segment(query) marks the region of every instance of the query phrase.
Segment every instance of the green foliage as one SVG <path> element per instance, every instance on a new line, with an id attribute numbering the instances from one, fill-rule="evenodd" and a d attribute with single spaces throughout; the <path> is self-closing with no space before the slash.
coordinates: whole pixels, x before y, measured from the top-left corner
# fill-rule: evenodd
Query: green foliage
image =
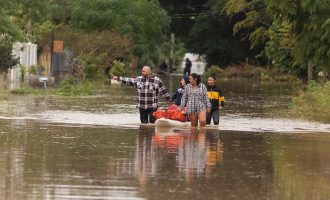
<path id="1" fill-rule="evenodd" d="M 215 65 L 226 66 L 233 62 L 240 60 L 244 60 L 246 55 L 238 39 L 234 37 L 229 24 L 227 20 L 219 16 L 209 17 L 205 17 L 201 16 L 196 19 L 196 23 L 191 31 L 190 36 L 186 41 L 186 46 L 189 52 L 200 54 L 206 56 L 206 60 L 209 65 Z M 200 39 L 203 38 L 203 40 Z"/>
<path id="2" fill-rule="evenodd" d="M 169 27 L 170 20 L 165 11 L 159 5 L 158 1 L 132 0 L 112 0 L 114 1 L 100 0 L 92 1 L 86 0 L 76 1 L 73 9 L 71 23 L 74 28 L 88 32 L 93 31 L 116 30 L 121 34 L 132 39 L 134 45 L 133 50 L 133 54 L 139 57 L 145 56 L 149 60 L 157 56 L 156 44 L 162 43 L 165 34 Z"/>
<path id="3" fill-rule="evenodd" d="M 293 44 L 290 48 L 290 52 L 293 58 L 294 65 L 303 65 L 309 62 L 315 63 L 317 67 L 329 66 L 330 62 L 328 58 L 330 45 L 329 22 L 327 21 L 330 16 L 330 2 L 325 0 L 312 1 L 308 0 L 296 1 L 292 0 L 279 2 L 274 0 L 268 0 L 267 3 L 268 9 L 275 19 L 281 23 L 287 23 L 290 27 L 289 31 L 291 40 Z"/>
<path id="4" fill-rule="evenodd" d="M 104 66 L 107 59 L 106 56 L 108 55 L 105 53 L 100 54 L 90 53 L 91 54 L 83 55 L 82 56 L 81 60 L 82 60 L 84 64 L 84 71 L 86 75 L 86 79 L 88 80 L 92 80 L 104 78 L 103 67 L 100 66 Z"/>
<path id="5" fill-rule="evenodd" d="M 284 82 L 297 83 L 299 82 L 298 78 L 294 75 L 289 74 L 284 71 L 282 71 L 276 68 L 269 70 L 260 70 L 260 77 L 261 81 L 269 81 Z"/>
<path id="6" fill-rule="evenodd" d="M 12 43 L 7 39 L 9 39 L 8 36 L 2 35 L 0 35 L 0 72 L 4 72 L 8 69 L 15 66 L 19 63 L 19 60 L 12 55 Z"/>
<path id="7" fill-rule="evenodd" d="M 37 73 L 37 66 L 33 65 L 31 66 L 30 66 L 28 71 L 31 75 L 32 74 L 36 75 Z"/>
<path id="8" fill-rule="evenodd" d="M 55 94 L 61 96 L 89 96 L 94 94 L 90 83 L 88 82 L 83 83 L 85 84 L 80 84 L 73 78 L 71 78 L 66 80 L 61 83 L 61 87 L 55 91 Z"/>
<path id="9" fill-rule="evenodd" d="M 294 45 L 295 40 L 289 32 L 290 32 L 290 26 L 287 22 L 273 21 L 273 27 L 278 31 L 275 31 L 269 30 L 270 34 L 270 38 L 266 45 L 265 50 L 266 56 L 272 60 L 272 64 L 277 68 L 285 71 L 289 71 L 293 70 L 294 62 L 293 58 L 292 51 L 291 51 Z"/>
<path id="10" fill-rule="evenodd" d="M 131 38 L 127 36 L 122 35 L 115 31 L 105 31 L 97 32 L 95 31 L 86 33 L 74 31 L 72 28 L 65 26 L 57 30 L 59 36 L 62 40 L 66 41 L 65 46 L 66 48 L 74 53 L 72 59 L 75 59 L 87 65 L 91 63 L 95 64 L 99 67 L 104 68 L 117 57 L 124 57 L 125 60 L 129 60 L 132 53 L 132 49 L 133 47 Z"/>
<path id="11" fill-rule="evenodd" d="M 113 64 L 112 68 L 110 70 L 110 74 L 113 75 L 118 76 L 122 76 L 126 75 L 127 72 L 125 64 L 119 61 L 114 61 Z"/>
<path id="12" fill-rule="evenodd" d="M 292 0 L 285 1 L 269 0 L 264 1 L 260 0 L 254 0 L 250 1 L 246 0 L 227 0 L 224 9 L 225 13 L 232 17 L 238 16 L 244 14 L 244 18 L 235 23 L 233 30 L 235 34 L 246 33 L 251 41 L 251 48 L 255 48 L 260 44 L 266 45 L 265 54 L 273 63 L 276 67 L 290 71 L 294 68 L 301 72 L 307 73 L 302 66 L 306 65 L 309 61 L 319 67 L 329 66 L 330 62 L 328 58 L 330 54 L 330 19 L 330 2 L 326 0 L 315 0 L 317 1 L 305 0 L 298 1 Z"/>
<path id="13" fill-rule="evenodd" d="M 206 78 L 211 75 L 215 75 L 218 78 L 223 77 L 225 75 L 225 71 L 218 66 L 216 65 L 212 65 L 212 66 L 208 68 L 206 72 L 204 73 L 204 77 L 206 77 Z"/>
<path id="14" fill-rule="evenodd" d="M 174 54 L 174 66 L 178 67 L 176 68 L 181 68 L 182 59 L 187 51 L 186 48 L 185 48 L 183 43 L 178 43 L 180 44 L 176 44 Z"/>
<path id="15" fill-rule="evenodd" d="M 47 5 L 48 15 L 48 19 L 52 19 L 52 21 L 56 24 L 67 24 L 71 21 L 69 21 L 70 17 L 73 7 L 74 3 L 76 0 L 50 0 L 48 7 Z"/>
<path id="16" fill-rule="evenodd" d="M 86 75 L 86 79 L 89 80 L 87 79 L 99 78 L 102 74 L 103 76 L 103 73 L 102 68 L 101 68 L 95 64 L 94 64 L 90 63 L 92 64 L 88 64 L 84 67 L 84 71 Z"/>
<path id="17" fill-rule="evenodd" d="M 9 18 L 11 17 L 5 14 L 0 12 L 0 25 L 1 23 L 0 30 L 0 35 L 5 34 L 7 34 L 11 36 L 13 40 L 16 40 L 24 38 L 24 34 L 20 28 L 16 23 L 14 23 L 12 22 L 14 21 Z M 0 9 L 1 11 L 1 7 L 0 5 Z"/>
<path id="18" fill-rule="evenodd" d="M 249 9 L 249 5 L 247 1 L 243 0 L 227 0 L 223 9 L 226 13 L 228 15 L 233 15 L 244 11 Z"/>
<path id="19" fill-rule="evenodd" d="M 228 0 L 225 4 L 223 11 L 229 16 L 240 19 L 234 22 L 233 31 L 235 35 L 240 35 L 244 38 L 249 38 L 251 48 L 257 48 L 260 46 L 264 47 L 269 38 L 269 34 L 268 30 L 270 26 L 272 20 L 266 9 L 265 2 L 262 0 L 253 0 L 249 1 L 245 0 Z"/>
<path id="20" fill-rule="evenodd" d="M 41 95 L 43 94 L 43 90 L 31 88 L 32 87 L 23 87 L 13 90 L 9 91 L 13 94 L 26 95 L 30 94 L 35 95 Z"/>
<path id="21" fill-rule="evenodd" d="M 21 77 L 21 81 L 24 82 L 26 70 L 26 66 L 25 65 L 21 65 L 20 67 Z"/>
<path id="22" fill-rule="evenodd" d="M 132 0 L 115 0 L 111 1 L 103 0 L 97 0 L 93 1 L 87 0 L 83 0 L 75 2 L 72 13 L 72 24 L 75 28 L 86 31 L 90 31 L 117 30 L 122 34 L 130 36 L 133 38 L 135 46 L 133 53 L 140 57 L 143 55 L 149 58 L 152 57 L 151 54 L 155 53 L 155 44 L 162 42 L 165 31 L 169 28 L 169 19 L 165 11 L 159 5 L 158 1 Z"/>
<path id="23" fill-rule="evenodd" d="M 315 82 L 311 81 L 308 86 L 307 90 L 296 97 L 293 100 L 290 107 L 290 111 L 294 116 L 310 120 L 317 121 L 321 121 L 329 123 L 330 121 L 330 82 L 328 82 L 324 85 L 321 85 Z"/>
<path id="24" fill-rule="evenodd" d="M 241 18 L 245 16 L 244 11 L 236 13 L 229 17 L 224 13 L 226 6 L 225 1 L 210 0 L 203 6 L 203 10 L 196 19 L 193 27 L 188 38 L 185 42 L 189 52 L 201 54 L 205 55 L 208 65 L 217 65 L 226 67 L 233 63 L 238 63 L 243 61 L 247 58 L 249 58 L 250 62 L 258 62 L 263 60 L 255 57 L 260 53 L 260 47 L 255 44 L 255 49 L 250 50 L 250 45 L 247 40 L 244 40 L 251 31 L 247 26 L 242 30 L 234 34 L 233 29 L 236 22 L 240 22 Z M 254 36 L 256 39 L 264 41 L 261 37 Z M 251 13 L 251 19 L 249 20 L 255 21 Z M 253 15 L 258 15 L 255 11 Z M 236 0 L 231 3 L 235 4 Z M 238 5 L 240 1 L 236 4 Z"/>
<path id="25" fill-rule="evenodd" d="M 48 45 L 48 47 L 51 47 L 52 30 L 57 28 L 60 26 L 56 26 L 48 20 L 42 23 L 38 24 L 37 23 L 34 27 L 34 32 L 36 40 L 37 45 L 42 48 L 46 45 Z"/>
<path id="26" fill-rule="evenodd" d="M 166 40 L 160 45 L 155 47 L 157 52 L 149 56 L 152 56 L 152 61 L 153 59 L 154 63 L 151 63 L 150 66 L 160 66 L 158 65 L 165 61 L 169 64 L 169 58 L 172 56 L 170 55 L 171 49 L 171 45 L 170 41 Z M 186 50 L 183 43 L 177 40 L 173 47 L 173 67 L 175 68 L 179 66 L 180 69 L 182 59 L 187 51 Z M 141 65 L 145 65 L 146 63 L 141 62 Z M 145 62 L 148 62 L 148 60 L 145 60 Z"/>
<path id="27" fill-rule="evenodd" d="M 17 27 L 19 33 L 25 33 L 20 35 L 20 37 L 16 36 L 15 35 L 15 39 L 19 39 L 22 42 L 26 42 L 28 41 L 35 42 L 35 37 L 34 29 L 35 25 L 39 24 L 46 20 L 49 16 L 48 8 L 51 0 L 34 0 L 16 1 L 2 0 L 6 6 L 4 8 L 5 12 L 8 13 L 10 20 L 13 25 L 12 27 Z"/>
<path id="28" fill-rule="evenodd" d="M 11 91 L 2 89 L 0 91 L 0 100 L 4 101 L 2 100 L 8 100 L 10 96 L 11 92 L 10 94 Z"/>

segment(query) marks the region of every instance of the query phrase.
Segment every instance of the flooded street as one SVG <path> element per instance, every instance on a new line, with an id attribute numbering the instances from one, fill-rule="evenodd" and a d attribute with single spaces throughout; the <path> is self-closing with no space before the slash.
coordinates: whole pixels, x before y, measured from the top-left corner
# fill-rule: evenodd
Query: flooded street
<path id="1" fill-rule="evenodd" d="M 220 126 L 195 129 L 160 128 L 151 126 L 140 126 L 138 111 L 135 107 L 136 90 L 130 87 L 113 85 L 104 89 L 99 96 L 76 98 L 35 97 L 21 96 L 3 100 L 0 109 L 0 199 L 8 200 L 19 199 L 179 199 L 232 199 L 242 200 L 268 199 L 289 200 L 314 199 L 321 200 L 330 198 L 330 124 L 325 124 L 280 118 L 276 118 L 275 112 L 287 107 L 294 89 L 283 83 L 274 83 L 256 84 L 237 80 L 221 82 L 226 98 L 226 104 L 220 118 Z M 165 80 L 172 94 L 175 90 L 181 77 L 172 76 Z"/>

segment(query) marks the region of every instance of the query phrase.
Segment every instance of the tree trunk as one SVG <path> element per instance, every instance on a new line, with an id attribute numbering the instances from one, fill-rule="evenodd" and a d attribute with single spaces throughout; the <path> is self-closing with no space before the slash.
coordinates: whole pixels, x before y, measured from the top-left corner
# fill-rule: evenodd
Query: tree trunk
<path id="1" fill-rule="evenodd" d="M 311 61 L 309 61 L 308 64 L 308 82 L 312 80 L 313 80 L 313 65 Z"/>
<path id="2" fill-rule="evenodd" d="M 134 78 L 135 77 L 137 76 L 137 72 L 138 62 L 139 58 L 137 56 L 133 55 L 131 62 L 131 70 L 132 68 L 131 74 Z"/>

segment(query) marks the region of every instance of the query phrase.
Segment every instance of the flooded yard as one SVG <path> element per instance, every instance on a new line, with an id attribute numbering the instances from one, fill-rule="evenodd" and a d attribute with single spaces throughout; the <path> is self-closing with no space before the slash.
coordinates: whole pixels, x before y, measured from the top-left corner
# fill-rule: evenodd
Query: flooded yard
<path id="1" fill-rule="evenodd" d="M 140 126 L 138 111 L 135 107 L 135 88 L 114 85 L 106 88 L 99 96 L 79 98 L 65 98 L 17 96 L 12 99 L 3 100 L 0 111 L 0 199 L 10 200 L 15 199 L 222 199 L 252 200 L 261 199 L 295 200 L 308 199 L 330 199 L 330 125 L 276 117 L 272 113 L 287 106 L 294 89 L 284 84 L 256 84 L 238 81 L 224 81 L 221 85 L 226 95 L 226 108 L 221 112 L 220 126 L 195 129 L 189 128 L 160 128 L 152 126 Z M 174 76 L 165 80 L 173 94 L 180 78 Z"/>

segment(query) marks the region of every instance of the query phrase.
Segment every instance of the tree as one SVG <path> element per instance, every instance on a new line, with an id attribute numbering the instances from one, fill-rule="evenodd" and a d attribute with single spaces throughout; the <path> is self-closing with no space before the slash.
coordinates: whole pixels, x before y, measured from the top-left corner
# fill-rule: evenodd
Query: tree
<path id="1" fill-rule="evenodd" d="M 292 53 L 296 64 L 305 64 L 309 62 L 312 62 L 318 66 L 324 67 L 325 66 L 329 66 L 330 62 L 329 58 L 330 54 L 330 2 L 327 0 L 305 0 L 297 1 L 291 0 L 279 2 L 274 0 L 267 0 L 268 10 L 272 12 L 275 19 L 282 21 L 287 21 L 291 27 L 290 32 L 295 40 L 295 43 L 292 48 Z"/>
<path id="2" fill-rule="evenodd" d="M 265 2 L 262 0 L 226 0 L 224 8 L 219 10 L 221 10 L 227 15 L 231 17 L 233 25 L 233 33 L 243 41 L 248 40 L 249 44 L 251 50 L 255 52 L 254 56 L 259 59 L 262 63 L 266 63 L 267 58 L 265 50 L 266 44 L 270 40 L 272 27 L 272 17 L 268 13 Z"/>
<path id="3" fill-rule="evenodd" d="M 19 60 L 12 55 L 12 42 L 10 42 L 10 39 L 8 35 L 0 35 L 0 72 L 5 72 L 10 68 L 17 65 L 19 62 Z"/>
<path id="4" fill-rule="evenodd" d="M 11 16 L 11 11 L 9 1 L 3 0 L 1 1 L 0 2 L 0 35 L 6 34 L 12 36 L 10 37 L 14 40 L 18 38 L 22 38 L 23 36 L 23 32 L 21 31 L 19 26 L 15 23 L 14 23 L 16 19 L 14 18 L 12 21 Z"/>
<path id="5" fill-rule="evenodd" d="M 209 0 L 204 6 L 202 11 L 195 20 L 195 23 L 186 42 L 187 49 L 192 52 L 195 53 L 206 55 L 208 66 L 215 65 L 221 66 L 225 67 L 232 63 L 244 62 L 246 57 L 253 59 L 257 53 L 249 49 L 249 43 L 246 41 L 242 41 L 239 36 L 233 34 L 233 23 L 232 21 L 237 19 L 232 19 L 225 15 L 222 11 L 225 5 L 223 1 Z"/>
<path id="6" fill-rule="evenodd" d="M 120 33 L 128 35 L 132 37 L 134 42 L 134 55 L 141 57 L 145 56 L 148 59 L 152 58 L 152 55 L 158 53 L 156 48 L 157 44 L 161 44 L 164 38 L 164 35 L 168 29 L 170 21 L 165 11 L 160 6 L 158 2 L 154 0 L 150 1 L 140 0 L 112 0 L 114 1 L 100 0 L 93 1 L 85 0 L 75 2 L 71 17 L 72 26 L 77 29 L 85 31 L 91 31 L 95 30 L 99 31 L 106 30 L 115 30 Z"/>
<path id="7" fill-rule="evenodd" d="M 171 32 L 173 32 L 180 40 L 185 41 L 188 37 L 192 28 L 193 28 L 195 21 L 196 17 L 205 9 L 203 5 L 209 0 L 179 0 L 181 1 L 175 0 L 159 0 L 160 4 L 168 13 L 168 14 L 171 18 Z"/>
<path id="8" fill-rule="evenodd" d="M 259 0 L 242 0 L 238 1 L 232 0 L 227 0 L 225 8 L 226 13 L 231 16 L 240 13 L 244 13 L 244 18 L 234 24 L 234 33 L 253 28 L 251 32 L 247 32 L 252 45 L 260 43 L 264 43 L 266 56 L 273 61 L 276 66 L 289 70 L 295 68 L 307 74 L 307 63 L 310 66 L 314 65 L 324 70 L 329 64 L 330 48 L 330 2 L 327 0 L 303 0 L 299 1 L 293 0 L 284 1 L 270 0 L 263 1 Z"/>

